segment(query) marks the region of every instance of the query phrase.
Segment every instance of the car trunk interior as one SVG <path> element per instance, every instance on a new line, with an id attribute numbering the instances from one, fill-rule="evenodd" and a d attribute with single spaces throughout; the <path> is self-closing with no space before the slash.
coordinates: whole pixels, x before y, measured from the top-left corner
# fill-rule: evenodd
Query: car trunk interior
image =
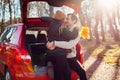
<path id="1" fill-rule="evenodd" d="M 34 65 L 43 66 L 47 65 L 45 63 L 45 57 L 47 48 L 46 47 L 47 37 L 47 33 L 46 29 L 48 28 L 44 27 L 46 28 L 32 27 L 34 28 L 30 28 L 26 29 L 25 41 L 26 45 L 26 46 L 30 54 L 32 59 L 32 64 Z"/>
<path id="2" fill-rule="evenodd" d="M 46 50 L 45 43 L 41 43 L 39 44 L 31 44 L 29 45 L 29 49 L 28 49 L 31 55 L 33 65 L 44 66 L 46 66 L 45 59 L 46 54 Z"/>
<path id="3" fill-rule="evenodd" d="M 35 71 L 37 65 L 37 70 L 36 74 L 38 75 L 42 74 L 47 73 L 47 69 L 48 71 L 47 67 L 48 67 L 46 60 L 46 53 L 47 47 L 46 49 L 47 35 L 47 31 L 48 27 L 36 27 L 27 29 L 26 28 L 25 41 L 27 49 L 29 52 L 31 57 L 32 63 L 34 70 Z M 43 71 L 39 71 L 38 68 L 41 70 Z"/>

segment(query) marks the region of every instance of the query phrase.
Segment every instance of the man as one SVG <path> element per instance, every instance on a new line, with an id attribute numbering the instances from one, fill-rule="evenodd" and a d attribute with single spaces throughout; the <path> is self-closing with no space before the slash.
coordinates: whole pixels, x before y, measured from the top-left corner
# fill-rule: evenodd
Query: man
<path id="1" fill-rule="evenodd" d="M 64 78 L 64 80 L 70 80 L 70 69 L 68 64 L 67 61 L 66 57 L 67 53 L 71 51 L 69 48 L 68 50 L 66 49 L 61 48 L 57 47 L 53 50 L 49 50 L 48 48 L 47 53 L 47 61 L 51 61 L 53 63 L 54 67 L 54 80 L 62 80 L 63 76 Z M 59 28 L 63 23 L 65 16 L 65 14 L 60 11 L 57 11 L 55 17 L 56 18 L 45 17 L 41 18 L 43 19 L 41 20 L 48 21 L 51 23 L 48 30 L 48 41 L 50 42 L 54 40 L 61 41 L 65 41 L 65 39 L 61 37 L 60 36 L 59 32 Z"/>
<path id="2" fill-rule="evenodd" d="M 67 27 L 67 29 L 65 28 L 64 27 L 61 33 L 62 36 L 68 40 L 68 42 L 62 41 L 54 41 L 50 43 L 47 43 L 47 44 L 49 48 L 54 49 L 56 47 L 58 47 L 66 49 L 70 49 L 73 51 L 69 53 L 67 55 L 67 60 L 71 68 L 72 69 L 76 72 L 77 72 L 80 78 L 80 80 L 87 80 L 86 74 L 84 70 L 79 63 L 76 58 L 77 50 L 76 52 L 76 47 L 75 47 L 77 43 L 78 43 L 80 38 L 78 34 L 78 30 L 77 29 L 74 25 L 77 21 L 77 17 L 73 14 L 68 14 L 67 19 L 65 23 Z M 70 30 L 67 30 L 68 29 Z"/>

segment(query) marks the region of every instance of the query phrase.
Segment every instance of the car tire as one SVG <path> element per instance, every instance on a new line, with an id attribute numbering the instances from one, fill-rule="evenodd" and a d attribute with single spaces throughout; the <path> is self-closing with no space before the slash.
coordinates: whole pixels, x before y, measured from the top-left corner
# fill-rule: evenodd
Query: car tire
<path id="1" fill-rule="evenodd" d="M 5 80 L 12 80 L 11 77 L 10 73 L 8 69 L 6 69 L 5 75 L 4 79 L 5 77 Z"/>

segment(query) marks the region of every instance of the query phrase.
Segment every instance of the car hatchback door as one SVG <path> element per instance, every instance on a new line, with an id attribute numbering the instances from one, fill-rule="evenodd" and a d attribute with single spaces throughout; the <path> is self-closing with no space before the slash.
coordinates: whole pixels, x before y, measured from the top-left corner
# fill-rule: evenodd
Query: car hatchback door
<path id="1" fill-rule="evenodd" d="M 50 6 L 54 6 L 54 7 L 61 7 L 61 6 L 65 5 L 71 8 L 73 8 L 74 9 L 74 13 L 78 13 L 80 9 L 80 4 L 82 0 L 20 0 L 21 1 L 21 9 L 22 9 L 22 20 L 24 24 L 27 24 L 28 25 L 29 23 L 31 24 L 30 26 L 27 26 L 27 27 L 31 27 L 32 24 L 34 24 L 34 22 L 33 21 L 37 21 L 35 22 L 35 25 L 37 25 L 37 26 L 45 25 L 46 23 L 45 24 L 43 23 L 43 24 L 40 24 L 41 23 L 41 21 L 39 17 L 36 18 L 36 19 L 33 20 L 33 18 L 31 19 L 27 17 L 28 12 L 27 12 L 28 11 L 28 3 L 33 1 L 38 1 L 39 2 L 39 1 L 44 1 L 44 2 L 47 2 Z M 31 21 L 32 20 L 32 22 L 31 23 L 29 21 Z M 31 24 L 31 23 L 33 23 Z M 34 26 L 34 25 L 33 26 Z"/>

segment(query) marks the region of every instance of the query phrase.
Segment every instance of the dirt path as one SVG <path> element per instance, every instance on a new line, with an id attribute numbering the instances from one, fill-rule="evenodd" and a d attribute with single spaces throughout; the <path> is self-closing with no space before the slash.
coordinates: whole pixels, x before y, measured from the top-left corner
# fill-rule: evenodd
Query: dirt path
<path id="1" fill-rule="evenodd" d="M 118 68 L 118 66 L 105 63 L 105 62 L 98 58 L 96 58 L 92 56 L 88 53 L 86 53 L 84 57 L 85 57 L 85 61 L 84 64 L 88 79 L 89 80 L 120 80 L 120 65 Z"/>

